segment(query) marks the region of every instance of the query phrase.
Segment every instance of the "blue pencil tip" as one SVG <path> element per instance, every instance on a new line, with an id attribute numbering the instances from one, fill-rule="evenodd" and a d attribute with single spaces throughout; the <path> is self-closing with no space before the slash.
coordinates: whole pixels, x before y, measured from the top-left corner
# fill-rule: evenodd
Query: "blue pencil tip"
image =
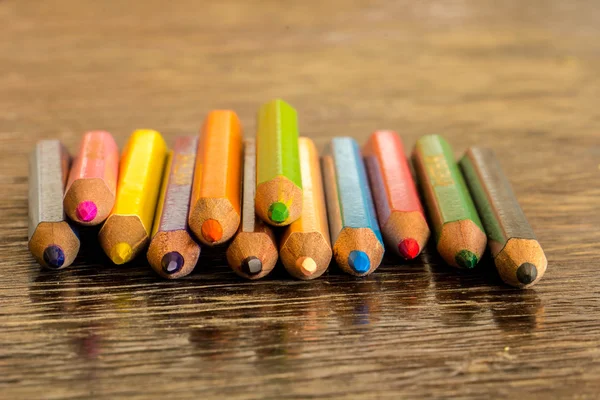
<path id="1" fill-rule="evenodd" d="M 63 266 L 65 259 L 64 252 L 59 246 L 55 245 L 51 245 L 45 249 L 43 254 L 43 258 L 48 267 L 57 269 Z"/>
<path id="2" fill-rule="evenodd" d="M 367 272 L 370 268 L 370 262 L 369 258 L 365 252 L 356 250 L 350 252 L 348 259 L 348 263 L 351 268 L 356 272 L 361 274 Z"/>

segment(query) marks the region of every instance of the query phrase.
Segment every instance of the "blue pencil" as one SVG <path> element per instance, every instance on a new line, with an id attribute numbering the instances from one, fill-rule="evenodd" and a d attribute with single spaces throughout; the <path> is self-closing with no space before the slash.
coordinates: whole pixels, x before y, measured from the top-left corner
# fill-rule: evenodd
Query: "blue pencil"
<path id="1" fill-rule="evenodd" d="M 345 272 L 357 276 L 365 276 L 371 273 L 380 265 L 384 252 L 383 240 L 377 221 L 374 207 L 365 169 L 358 145 L 354 139 L 347 137 L 333 138 L 328 146 L 322 161 L 322 165 L 328 212 L 328 216 L 334 257 L 337 263 Z"/>

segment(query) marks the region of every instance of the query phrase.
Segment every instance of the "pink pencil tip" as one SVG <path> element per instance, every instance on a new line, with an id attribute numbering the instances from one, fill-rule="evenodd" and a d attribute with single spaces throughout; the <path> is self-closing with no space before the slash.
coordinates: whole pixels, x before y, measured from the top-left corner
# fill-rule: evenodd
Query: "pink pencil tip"
<path id="1" fill-rule="evenodd" d="M 95 204 L 91 201 L 82 201 L 77 207 L 76 212 L 77 216 L 81 221 L 86 222 L 90 222 L 96 217 L 97 213 L 97 208 Z"/>
<path id="2" fill-rule="evenodd" d="M 419 254 L 420 250 L 419 243 L 418 245 L 417 241 L 411 238 L 408 238 L 403 240 L 398 244 L 398 248 L 400 253 L 405 259 L 410 260 L 415 258 Z"/>

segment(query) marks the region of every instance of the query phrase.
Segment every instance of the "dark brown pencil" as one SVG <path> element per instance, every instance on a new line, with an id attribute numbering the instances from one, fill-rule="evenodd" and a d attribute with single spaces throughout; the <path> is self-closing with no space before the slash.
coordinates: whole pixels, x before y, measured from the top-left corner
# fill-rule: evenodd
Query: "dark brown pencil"
<path id="1" fill-rule="evenodd" d="M 63 204 L 63 195 L 70 164 L 70 158 L 64 146 L 57 140 L 45 140 L 37 143 L 36 147 L 30 158 L 29 187 L 29 219 L 28 246 L 31 253 L 40 265 L 52 269 L 59 269 L 71 265 L 78 253 L 80 246 L 80 241 L 72 227 L 66 219 Z"/>
<path id="2" fill-rule="evenodd" d="M 256 217 L 254 203 L 256 187 L 256 153 L 254 140 L 249 139 L 244 142 L 244 162 L 242 204 L 242 218 L 239 230 L 227 250 L 227 261 L 234 272 L 247 279 L 258 279 L 267 275 L 274 267 L 278 258 L 277 246 L 275 241 L 275 237 L 270 227 Z"/>
<path id="3" fill-rule="evenodd" d="M 176 139 L 173 151 L 169 152 L 169 157 L 166 164 L 161 193 L 156 212 L 151 240 L 147 254 L 147 259 L 154 270 L 163 277 L 169 279 L 175 279 L 188 275 L 195 268 L 200 252 L 200 247 L 190 234 L 188 223 L 188 217 L 196 156 L 197 138 L 193 136 L 184 136 Z"/>
<path id="4" fill-rule="evenodd" d="M 528 222 L 516 198 L 509 182 L 492 150 L 486 148 L 470 147 L 460 162 L 465 178 L 482 221 L 488 238 L 488 244 L 500 276 L 507 284 L 518 287 L 528 287 L 534 285 L 543 275 L 547 267 L 547 259 Z"/>

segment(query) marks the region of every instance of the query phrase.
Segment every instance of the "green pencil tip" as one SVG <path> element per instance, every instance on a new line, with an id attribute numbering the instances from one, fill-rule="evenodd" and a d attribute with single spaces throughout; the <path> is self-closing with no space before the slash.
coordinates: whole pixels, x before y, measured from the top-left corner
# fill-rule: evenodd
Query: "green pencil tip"
<path id="1" fill-rule="evenodd" d="M 456 254 L 455 259 L 458 265 L 464 268 L 471 269 L 475 267 L 478 262 L 478 259 L 476 255 L 470 251 L 466 250 L 461 250 Z"/>
<path id="2" fill-rule="evenodd" d="M 289 212 L 288 207 L 284 204 L 280 202 L 274 202 L 269 208 L 269 217 L 273 222 L 278 223 L 283 223 L 289 216 Z"/>

